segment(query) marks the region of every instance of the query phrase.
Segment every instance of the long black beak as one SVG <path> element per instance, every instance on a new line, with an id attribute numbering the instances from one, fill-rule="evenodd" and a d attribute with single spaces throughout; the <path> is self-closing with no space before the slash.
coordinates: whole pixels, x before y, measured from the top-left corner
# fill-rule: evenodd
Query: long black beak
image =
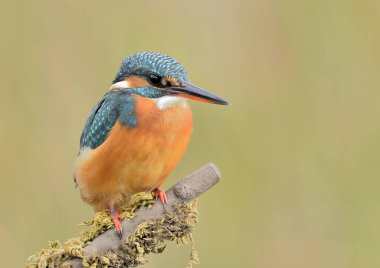
<path id="1" fill-rule="evenodd" d="M 199 101 L 212 103 L 222 105 L 228 105 L 229 103 L 228 101 L 214 94 L 196 86 L 188 82 L 184 82 L 184 86 L 179 86 L 171 87 L 168 89 L 174 93 L 174 94 L 179 95 L 186 98 L 197 100 Z"/>

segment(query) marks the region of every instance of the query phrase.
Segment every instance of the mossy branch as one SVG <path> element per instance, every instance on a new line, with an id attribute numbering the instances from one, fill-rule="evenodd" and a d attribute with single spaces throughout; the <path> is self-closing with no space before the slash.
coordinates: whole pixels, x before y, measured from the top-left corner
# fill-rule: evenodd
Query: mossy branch
<path id="1" fill-rule="evenodd" d="M 123 237 L 120 239 L 113 228 L 103 233 L 94 239 L 91 243 L 84 247 L 84 257 L 89 258 L 93 255 L 100 255 L 120 250 L 129 238 L 134 235 L 141 224 L 153 220 L 161 219 L 162 221 L 171 220 L 169 215 L 177 213 L 178 208 L 190 202 L 216 184 L 220 179 L 220 172 L 214 164 L 210 163 L 186 177 L 166 191 L 168 198 L 168 204 L 164 207 L 159 200 L 155 200 L 150 208 L 143 207 L 135 212 L 135 217 L 132 219 L 123 220 L 122 224 L 123 232 Z M 80 258 L 74 258 L 69 261 L 71 267 L 76 268 L 83 267 L 83 260 Z"/>

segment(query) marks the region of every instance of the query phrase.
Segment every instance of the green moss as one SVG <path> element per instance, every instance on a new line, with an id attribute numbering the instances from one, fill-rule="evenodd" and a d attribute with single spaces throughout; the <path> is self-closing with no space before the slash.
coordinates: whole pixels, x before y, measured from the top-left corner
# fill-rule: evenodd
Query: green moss
<path id="1" fill-rule="evenodd" d="M 100 267 L 104 268 L 113 267 L 134 267 L 146 263 L 146 255 L 150 253 L 160 253 L 165 249 L 167 241 L 175 241 L 178 243 L 186 243 L 189 239 L 192 241 L 191 233 L 198 218 L 198 213 L 196 209 L 196 199 L 188 204 L 179 206 L 173 213 L 167 213 L 160 219 L 147 221 L 142 223 L 137 227 L 134 235 L 129 237 L 118 251 L 88 257 L 84 257 L 84 253 L 83 248 L 96 237 L 113 227 L 113 223 L 107 210 L 96 213 L 93 219 L 82 223 L 81 226 L 89 226 L 90 230 L 83 231 L 79 237 L 70 239 L 62 245 L 59 241 L 49 242 L 48 248 L 39 250 L 35 255 L 29 257 L 27 268 L 70 267 L 69 260 L 75 257 L 83 258 L 83 267 Z M 121 217 L 125 219 L 132 219 L 135 215 L 135 211 L 142 207 L 150 207 L 153 203 L 153 199 L 151 193 L 141 193 L 133 196 L 129 205 L 122 208 Z M 194 248 L 192 248 L 188 267 L 195 263 L 199 263 L 197 254 Z"/>

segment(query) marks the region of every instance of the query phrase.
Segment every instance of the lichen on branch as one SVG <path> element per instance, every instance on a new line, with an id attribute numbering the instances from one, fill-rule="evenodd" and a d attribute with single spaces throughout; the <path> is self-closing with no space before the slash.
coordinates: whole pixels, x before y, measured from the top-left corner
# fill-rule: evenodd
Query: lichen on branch
<path id="1" fill-rule="evenodd" d="M 86 230 L 81 233 L 79 237 L 69 239 L 63 245 L 58 241 L 50 242 L 48 248 L 39 250 L 36 254 L 30 257 L 27 268 L 67 267 L 71 267 L 69 261 L 73 258 L 81 258 L 83 267 L 134 267 L 146 263 L 146 255 L 152 253 L 161 253 L 165 249 L 167 241 L 174 241 L 178 243 L 186 243 L 189 239 L 192 240 L 191 234 L 194 226 L 198 219 L 198 213 L 196 207 L 196 200 L 179 206 L 173 212 L 164 214 L 162 218 L 158 219 L 153 219 L 139 224 L 135 231 L 134 235 L 130 236 L 122 243 L 121 247 L 117 250 L 89 256 L 85 256 L 84 251 L 84 247 L 90 243 L 95 238 L 114 226 L 107 210 L 96 213 L 93 219 L 85 222 L 80 225 L 90 226 L 90 230 Z M 124 219 L 133 219 L 138 208 L 151 206 L 153 200 L 151 194 L 140 193 L 134 196 L 130 204 L 122 208 L 121 217 Z M 192 250 L 189 264 L 198 262 L 197 254 Z"/>
<path id="2" fill-rule="evenodd" d="M 165 249 L 167 241 L 186 242 L 189 238 L 192 242 L 191 233 L 194 225 L 197 221 L 198 216 L 195 199 L 219 182 L 221 175 L 215 164 L 209 163 L 182 179 L 165 192 L 169 201 L 164 207 L 159 200 L 153 200 L 151 193 L 141 193 L 132 197 L 130 204 L 123 208 L 121 213 L 123 230 L 123 238 L 119 239 L 114 230 L 112 221 L 109 216 L 109 210 L 96 213 L 93 220 L 82 223 L 91 229 L 85 231 L 78 237 L 70 239 L 62 245 L 58 242 L 50 242 L 48 249 L 42 249 L 29 258 L 28 268 L 63 267 L 70 267 L 74 268 L 87 267 L 134 267 L 146 262 L 145 256 L 150 253 L 160 253 Z M 197 252 L 192 248 L 190 260 L 188 267 L 191 267 L 193 263 L 198 263 Z"/>

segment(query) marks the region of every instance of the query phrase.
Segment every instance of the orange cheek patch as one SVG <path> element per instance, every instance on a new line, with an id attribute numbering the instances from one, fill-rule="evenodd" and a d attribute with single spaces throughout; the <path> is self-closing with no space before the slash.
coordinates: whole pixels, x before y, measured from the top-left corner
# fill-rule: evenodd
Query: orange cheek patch
<path id="1" fill-rule="evenodd" d="M 146 80 L 138 76 L 130 76 L 125 79 L 127 80 L 125 80 L 130 88 L 138 88 L 148 86 L 149 84 Z"/>
<path id="2" fill-rule="evenodd" d="M 171 86 L 178 86 L 179 84 L 177 80 L 175 78 L 171 77 L 166 77 L 165 80 L 170 83 Z"/>

